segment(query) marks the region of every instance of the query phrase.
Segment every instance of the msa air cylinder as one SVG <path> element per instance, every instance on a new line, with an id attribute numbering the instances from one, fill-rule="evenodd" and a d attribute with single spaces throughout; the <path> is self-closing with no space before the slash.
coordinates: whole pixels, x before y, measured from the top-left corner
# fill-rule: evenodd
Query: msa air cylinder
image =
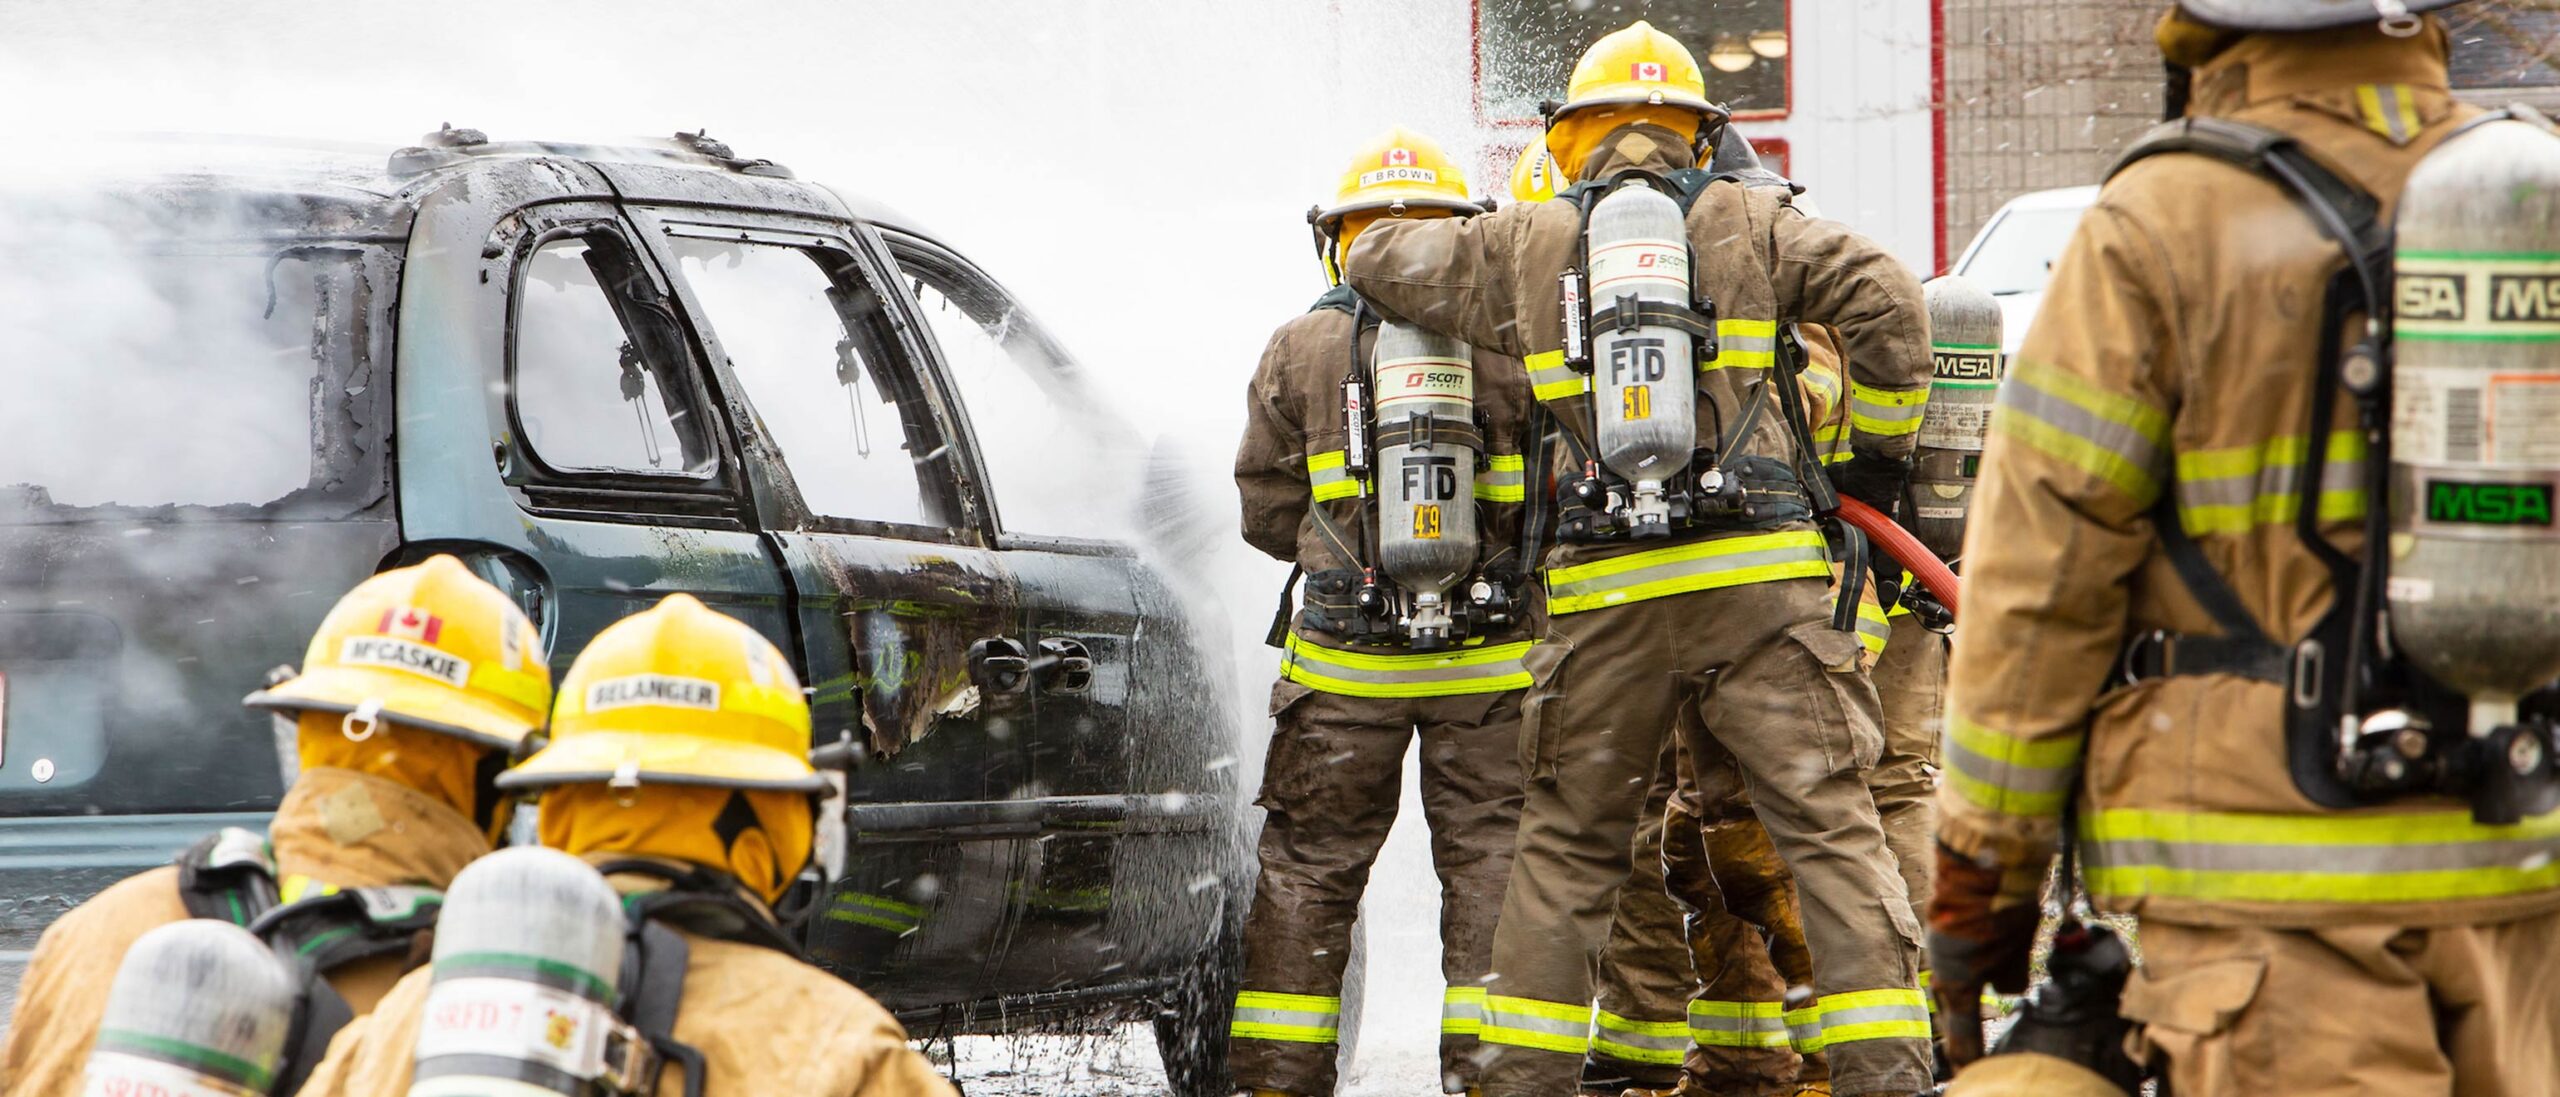
<path id="1" fill-rule="evenodd" d="M 588 1094 L 599 1079 L 625 1081 L 640 1050 L 612 1012 L 624 949 L 624 918 L 617 894 L 592 866 L 568 854 L 538 847 L 514 847 L 482 857 L 457 874 L 444 905 L 434 942 L 432 979 L 416 1044 L 411 1097 L 477 1097 L 481 1095 Z"/>
<path id="2" fill-rule="evenodd" d="M 1961 553 L 1966 517 L 1998 385 L 2005 372 L 2002 314 L 1996 298 L 1960 275 L 1948 275 L 1930 281 L 1923 287 L 1930 324 L 1933 378 L 1919 434 L 1913 480 L 1914 532 L 1929 550 L 1943 559 L 1953 559 Z"/>
<path id="3" fill-rule="evenodd" d="M 1664 486 L 1691 461 L 1697 438 L 1693 337 L 1673 326 L 1626 323 L 1623 318 L 1639 300 L 1687 309 L 1693 299 L 1686 236 L 1679 204 L 1640 179 L 1623 182 L 1594 205 L 1589 214 L 1586 241 L 1590 267 L 1591 349 L 1597 457 L 1634 486 L 1623 524 L 1637 538 L 1668 536 L 1671 513 Z"/>
<path id="4" fill-rule="evenodd" d="M 164 924 L 137 937 L 115 974 L 94 1048 L 87 1062 L 83 1093 L 92 1097 L 120 1097 L 127 1094 L 166 1094 L 172 1097 L 264 1097 L 275 1084 L 296 1005 L 295 979 L 283 960 L 256 936 L 228 922 L 196 919 Z"/>
<path id="5" fill-rule="evenodd" d="M 1375 342 L 1373 393 L 1376 419 L 1379 568 L 1409 596 L 1407 631 L 1411 646 L 1429 649 L 1446 644 L 1452 627 L 1447 595 L 1473 568 L 1478 551 L 1473 491 L 1477 450 L 1471 349 L 1464 343 L 1401 322 L 1382 321 Z"/>
<path id="6" fill-rule="evenodd" d="M 2452 139 L 2425 157 L 2409 177 L 2397 214 L 2388 596 L 2391 641 L 2419 670 L 2474 700 L 2473 734 L 2487 730 L 2477 706 L 2492 705 L 2491 720 L 2512 721 L 2514 699 L 2560 678 L 2560 527 L 2554 524 L 2555 493 L 2560 493 L 2560 137 L 2523 121 L 2495 121 Z M 2363 454 L 2342 437 L 2332 443 L 2328 469 L 2305 467 L 2323 493 L 2355 486 L 2344 475 Z"/>

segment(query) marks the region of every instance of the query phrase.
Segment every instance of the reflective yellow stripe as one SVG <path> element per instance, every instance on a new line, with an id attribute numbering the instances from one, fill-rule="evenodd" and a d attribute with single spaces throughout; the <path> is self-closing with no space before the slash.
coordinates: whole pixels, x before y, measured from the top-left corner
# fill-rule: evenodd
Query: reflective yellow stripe
<path id="1" fill-rule="evenodd" d="M 2299 504 L 2300 479 L 2311 449 L 2301 435 L 2283 435 L 2252 445 L 2177 453 L 2175 463 L 2179 506 L 2183 528 L 2195 535 L 2244 532 L 2258 525 L 2290 525 Z M 2348 521 L 2364 517 L 2368 501 L 2363 482 L 2366 443 L 2360 431 L 2344 430 L 2332 433 L 2327 461 L 2319 469 L 2317 508 L 2321 521 Z"/>
<path id="2" fill-rule="evenodd" d="M 1330 693 L 1349 696 L 1407 698 L 1504 692 L 1529 687 L 1533 680 L 1522 661 L 1532 643 L 1525 641 L 1446 652 L 1382 655 L 1327 648 L 1292 634 L 1285 638 L 1282 672 L 1287 679 Z"/>
<path id="3" fill-rule="evenodd" d="M 1442 1034 L 1475 1035 L 1481 1030 L 1485 1014 L 1486 992 L 1483 987 L 1449 987 L 1445 989 L 1441 1028 Z"/>
<path id="4" fill-rule="evenodd" d="M 1681 1063 L 1690 1042 L 1690 1029 L 1686 1020 L 1658 1021 L 1634 1020 L 1601 1009 L 1597 1014 L 1597 1033 L 1593 1047 L 1595 1053 L 1627 1062 L 1657 1065 L 1677 1065 Z"/>
<path id="5" fill-rule="evenodd" d="M 1902 599 L 1897 598 L 1895 605 L 1886 613 L 1888 619 L 1912 615 L 1912 611 Z M 1901 574 L 1900 585 L 1903 590 L 1909 590 L 1917 585 L 1915 577 L 1906 568 Z"/>
<path id="6" fill-rule="evenodd" d="M 1542 401 L 1563 400 L 1589 392 L 1588 378 L 1566 364 L 1563 351 L 1559 349 L 1530 354 L 1524 360 L 1535 399 Z"/>
<path id="7" fill-rule="evenodd" d="M 1716 324 L 1719 355 L 1701 366 L 1702 371 L 1735 368 L 1767 369 L 1775 365 L 1777 323 L 1771 320 L 1723 319 Z"/>
<path id="8" fill-rule="evenodd" d="M 1861 598 L 1858 608 L 1857 632 L 1861 643 L 1871 654 L 1882 655 L 1891 637 L 1891 626 L 1885 611 L 1871 602 Z"/>
<path id="9" fill-rule="evenodd" d="M 1700 1000 L 1689 1003 L 1688 1022 L 1691 1038 L 1698 1046 L 1769 1049 L 1790 1047 L 1791 1041 L 1783 1005 L 1777 1002 Z"/>
<path id="10" fill-rule="evenodd" d="M 1332 997 L 1242 990 L 1237 996 L 1234 1016 L 1230 1028 L 1231 1037 L 1298 1043 L 1331 1044 L 1338 1039 L 1340 998 Z"/>
<path id="11" fill-rule="evenodd" d="M 1485 1020 L 1479 1036 L 1483 1042 L 1585 1056 L 1591 1048 L 1590 1027 L 1594 1008 L 1589 1004 L 1566 1004 L 1488 994 Z"/>
<path id="12" fill-rule="evenodd" d="M 2168 419 L 2165 411 L 2127 395 L 2110 392 L 2051 366 L 2023 360 L 2013 365 L 2009 383 L 2001 386 L 1991 429 L 2117 487 L 2135 502 L 2146 506 L 2157 497 L 2163 452 L 2167 447 Z"/>
<path id="13" fill-rule="evenodd" d="M 2373 85 L 2361 84 L 2354 87 L 2360 112 L 2367 128 L 2396 144 L 2406 144 L 2421 128 L 2415 105 L 2412 88 L 2406 84 Z"/>
<path id="14" fill-rule="evenodd" d="M 1850 1042 L 1884 1039 L 1928 1040 L 1931 1036 L 1927 997 L 1917 989 L 1886 989 L 1848 992 L 1825 996 L 1810 1005 L 1784 1013 L 1789 1040 L 1799 1053 L 1809 1054 Z"/>
<path id="15" fill-rule="evenodd" d="M 1578 565 L 1546 570 L 1550 613 L 1565 614 L 1680 593 L 1807 577 L 1828 578 L 1830 573 L 1822 535 L 1813 531 L 1789 531 L 1714 539 L 1625 554 Z"/>
<path id="16" fill-rule="evenodd" d="M 1331 450 L 1312 455 L 1306 460 L 1311 494 L 1314 500 L 1320 502 L 1352 497 L 1359 493 L 1359 483 L 1346 471 L 1347 453 L 1341 450 Z"/>
<path id="17" fill-rule="evenodd" d="M 1489 457 L 1486 468 L 1478 472 L 1474 486 L 1474 497 L 1481 501 L 1501 503 L 1525 501 L 1525 457 L 1517 454 L 1494 454 Z"/>
<path id="18" fill-rule="evenodd" d="M 2254 814 L 2111 809 L 2091 813 L 2081 821 L 2088 884 L 2101 897 L 2155 896 L 2268 903 L 2426 903 L 2518 895 L 2560 888 L 2560 810 L 2535 816 L 2511 826 L 2475 824 L 2467 811 L 2369 814 Z"/>
<path id="19" fill-rule="evenodd" d="M 1928 387 L 1905 390 L 1872 387 L 1851 379 L 1851 424 L 1856 432 L 1886 437 L 1896 437 L 1916 433 L 1923 421 L 1928 394 Z"/>
<path id="20" fill-rule="evenodd" d="M 313 898 L 334 895 L 341 891 L 339 886 L 322 882 L 304 874 L 287 874 L 278 881 L 279 904 L 291 904 L 308 897 Z"/>
<path id="21" fill-rule="evenodd" d="M 2027 740 L 1988 728 L 1952 711 L 1946 718 L 1943 771 L 1950 784 L 1962 797 L 1986 810 L 2020 816 L 2059 816 L 2079 767 L 2085 738 L 2079 734 Z"/>

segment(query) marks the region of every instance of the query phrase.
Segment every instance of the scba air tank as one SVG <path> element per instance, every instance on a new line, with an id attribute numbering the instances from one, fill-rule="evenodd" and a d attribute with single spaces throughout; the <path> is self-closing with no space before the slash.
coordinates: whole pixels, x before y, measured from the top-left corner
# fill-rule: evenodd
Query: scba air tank
<path id="1" fill-rule="evenodd" d="M 2491 718 L 2513 719 L 2512 700 L 2560 677 L 2560 526 L 2554 522 L 2555 494 L 2560 494 L 2560 137 L 2524 121 L 2495 121 L 2450 140 L 2427 156 L 2409 177 L 2397 216 L 2388 598 L 2392 641 L 2421 671 L 2483 705 L 2508 704 Z M 2331 448 L 2331 468 L 2362 453 Z M 2348 486 L 2323 476 L 2323 492 Z"/>
<path id="2" fill-rule="evenodd" d="M 1377 452 L 1379 568 L 1409 595 L 1407 632 L 1412 645 L 1421 648 L 1437 647 L 1450 639 L 1449 591 L 1468 577 L 1477 557 L 1476 517 L 1473 498 L 1477 458 L 1472 356 L 1468 344 L 1405 324 L 1386 320 L 1376 332 L 1373 380 Z"/>
<path id="3" fill-rule="evenodd" d="M 1930 325 L 1933 378 L 1919 435 L 1913 478 L 1914 532 L 1928 549 L 1943 559 L 1953 559 L 1961 552 L 1966 519 L 1997 389 L 2005 372 L 2002 313 L 1996 298 L 1960 275 L 1948 275 L 1930 281 L 1923 287 Z"/>
<path id="4" fill-rule="evenodd" d="M 477 859 L 456 876 L 439 919 L 433 953 L 433 974 L 418 1035 L 410 1097 L 465 1097 L 592 1093 L 598 1079 L 617 1077 L 640 1051 L 613 1013 L 625 938 L 621 901 L 600 874 L 575 856 L 539 847 L 515 847 Z"/>
<path id="5" fill-rule="evenodd" d="M 1590 211 L 1586 236 L 1590 273 L 1589 300 L 1594 319 L 1590 336 L 1598 458 L 1634 486 L 1623 523 L 1637 537 L 1667 536 L 1671 512 L 1664 485 L 1688 465 L 1697 443 L 1693 337 L 1687 332 L 1667 325 L 1625 325 L 1612 318 L 1627 302 L 1642 301 L 1688 308 L 1692 300 L 1690 263 L 1681 209 L 1673 199 L 1640 180 L 1628 180 L 1599 200 Z"/>
<path id="6" fill-rule="evenodd" d="M 192 919 L 155 927 L 134 940 L 115 974 L 95 1044 L 85 1068 L 84 1097 L 162 1094 L 171 1097 L 265 1097 L 276 1083 L 296 1006 L 297 990 L 290 968 L 263 941 L 236 925 L 207 919 Z"/>

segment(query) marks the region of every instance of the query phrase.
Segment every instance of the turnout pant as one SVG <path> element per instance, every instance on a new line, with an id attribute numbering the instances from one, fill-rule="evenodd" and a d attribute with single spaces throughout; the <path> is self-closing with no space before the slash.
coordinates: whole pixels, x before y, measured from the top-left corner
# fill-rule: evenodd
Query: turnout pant
<path id="1" fill-rule="evenodd" d="M 1583 1076 L 1584 1088 L 1614 1095 L 1623 1088 L 1664 1089 L 1677 1084 L 1689 1037 L 1686 1008 L 1697 984 L 1680 908 L 1665 882 L 1665 809 L 1677 782 L 1677 752 L 1668 738 L 1631 847 L 1631 873 L 1617 895 L 1608 941 L 1602 953 L 1598 975 L 1596 1033 Z"/>
<path id="2" fill-rule="evenodd" d="M 1525 707 L 1521 737 L 1526 793 L 1513 874 L 1496 935 L 1483 1038 L 1493 1053 L 1484 1081 L 1491 1097 L 1548 1097 L 1571 1090 L 1589 1049 L 1594 971 L 1630 861 L 1631 844 L 1665 738 L 1676 725 L 1704 757 L 1713 747 L 1730 754 L 1751 783 L 1755 812 L 1796 875 L 1814 970 L 1812 1010 L 1841 1094 L 1914 1093 L 1930 1084 L 1926 1006 L 1918 987 L 1919 930 L 1864 780 L 1883 748 L 1875 690 L 1860 665 L 1858 639 L 1830 627 L 1832 597 L 1825 580 L 1805 577 L 1689 592 L 1556 616 L 1529 661 L 1536 680 Z"/>
<path id="3" fill-rule="evenodd" d="M 2201 927 L 2143 919 L 2138 927 L 2143 960 L 2121 1003 L 2124 1015 L 2142 1023 L 2136 1049 L 2167 1063 L 2169 1087 L 2178 1097 L 2427 1095 L 2431 1097 L 2550 1097 L 2560 1086 L 2560 912 L 2500 923 L 2427 928 L 2375 925 L 2293 930 L 2248 926 Z"/>
<path id="4" fill-rule="evenodd" d="M 1276 721 L 1258 802 L 1267 812 L 1259 842 L 1260 875 L 1244 931 L 1244 969 L 1231 1036 L 1230 1063 L 1237 1086 L 1318 1097 L 1334 1092 L 1341 994 L 1359 900 L 1398 810 L 1406 747 L 1419 735 L 1421 797 L 1441 886 L 1442 970 L 1448 986 L 1439 1023 L 1444 1089 L 1474 1085 L 1480 1067 L 1477 1041 L 1494 921 L 1509 873 L 1521 802 L 1516 750 L 1521 691 L 1406 699 L 1345 696 L 1283 680 L 1275 685 L 1272 705 Z"/>

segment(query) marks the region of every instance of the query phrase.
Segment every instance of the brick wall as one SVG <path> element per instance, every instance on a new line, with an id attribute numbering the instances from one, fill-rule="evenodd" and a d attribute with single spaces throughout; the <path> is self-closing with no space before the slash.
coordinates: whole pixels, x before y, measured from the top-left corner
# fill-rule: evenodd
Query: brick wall
<path id="1" fill-rule="evenodd" d="M 2029 191 L 2097 182 L 2119 149 L 2158 120 L 2160 114 L 2161 66 L 2150 32 L 2160 5 L 2116 0 L 1944 0 L 1946 152 L 1946 232 L 1949 263 L 2003 202 Z"/>

